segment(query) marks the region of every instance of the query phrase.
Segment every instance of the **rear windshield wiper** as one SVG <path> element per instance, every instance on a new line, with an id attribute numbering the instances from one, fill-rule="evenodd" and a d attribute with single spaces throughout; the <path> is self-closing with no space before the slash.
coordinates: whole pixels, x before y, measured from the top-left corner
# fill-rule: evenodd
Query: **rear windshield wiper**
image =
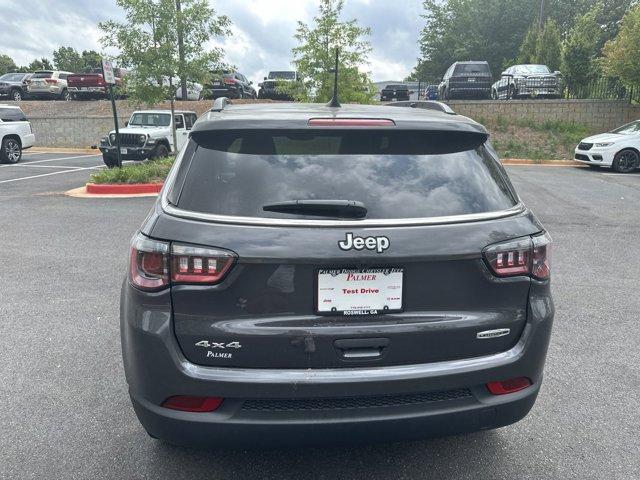
<path id="1" fill-rule="evenodd" d="M 368 210 L 362 202 L 347 200 L 291 200 L 289 201 L 275 203 L 263 206 L 263 211 L 300 215 L 333 217 L 359 219 L 365 218 Z"/>

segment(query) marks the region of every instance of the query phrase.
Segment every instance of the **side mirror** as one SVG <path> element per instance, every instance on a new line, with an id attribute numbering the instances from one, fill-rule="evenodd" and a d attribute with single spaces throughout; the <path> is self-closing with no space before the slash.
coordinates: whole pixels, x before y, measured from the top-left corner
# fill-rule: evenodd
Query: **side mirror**
<path id="1" fill-rule="evenodd" d="M 253 81 L 249 81 L 249 85 L 253 85 Z"/>
<path id="2" fill-rule="evenodd" d="M 125 121 L 125 127 L 127 127 L 129 123 L 128 121 Z"/>
<path id="3" fill-rule="evenodd" d="M 563 76 L 561 72 L 559 71 L 554 71 L 553 73 L 558 76 Z"/>
<path id="4" fill-rule="evenodd" d="M 267 78 L 266 76 L 262 78 L 264 79 L 262 80 L 265 80 L 266 82 Z"/>

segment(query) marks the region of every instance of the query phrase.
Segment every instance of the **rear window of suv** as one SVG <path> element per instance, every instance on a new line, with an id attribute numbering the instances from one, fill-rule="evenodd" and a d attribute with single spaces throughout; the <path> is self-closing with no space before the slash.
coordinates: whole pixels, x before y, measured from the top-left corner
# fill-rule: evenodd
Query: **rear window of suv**
<path id="1" fill-rule="evenodd" d="M 485 75 L 490 76 L 490 70 L 488 64 L 479 63 L 477 64 L 458 64 L 455 68 L 454 75 L 482 74 Z"/>
<path id="2" fill-rule="evenodd" d="M 33 74 L 32 79 L 37 79 L 41 78 L 45 79 L 47 78 L 51 78 L 53 74 L 53 72 L 49 71 L 40 71 L 42 72 L 37 72 Z"/>
<path id="3" fill-rule="evenodd" d="M 273 218 L 305 218 L 298 215 L 263 211 L 264 205 L 293 200 L 350 200 L 364 203 L 367 209 L 367 219 L 404 219 L 480 213 L 504 210 L 514 206 L 517 202 L 511 186 L 498 163 L 482 144 L 487 137 L 482 135 L 441 132 L 302 131 L 279 131 L 197 132 L 192 138 L 169 195 L 169 201 L 181 209 L 216 215 Z"/>

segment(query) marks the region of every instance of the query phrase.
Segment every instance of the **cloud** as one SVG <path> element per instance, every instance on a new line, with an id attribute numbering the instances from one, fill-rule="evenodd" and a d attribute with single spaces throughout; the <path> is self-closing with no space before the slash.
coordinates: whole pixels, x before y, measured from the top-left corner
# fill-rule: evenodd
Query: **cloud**
<path id="1" fill-rule="evenodd" d="M 123 13 L 113 0 L 56 0 L 54 9 L 50 0 L 29 0 L 29 8 L 25 9 L 23 0 L 4 0 L 3 11 L 21 11 L 21 22 L 15 22 L 10 15 L 0 15 L 0 52 L 8 54 L 19 64 L 25 65 L 42 56 L 52 58 L 52 51 L 62 46 L 71 46 L 80 51 L 94 49 L 100 51 L 100 32 L 96 23 L 110 19 L 122 20 Z M 229 16 L 233 23 L 232 36 L 211 42 L 224 48 L 227 60 L 256 83 L 269 71 L 290 68 L 291 50 L 297 43 L 293 37 L 299 20 L 309 24 L 317 10 L 317 2 L 313 0 L 248 0 L 227 2 L 210 1 L 217 12 Z M 418 55 L 417 41 L 421 26 L 422 0 L 346 0 L 342 19 L 356 18 L 360 25 L 371 27 L 372 52 L 368 68 L 376 81 L 402 79 L 412 70 Z"/>

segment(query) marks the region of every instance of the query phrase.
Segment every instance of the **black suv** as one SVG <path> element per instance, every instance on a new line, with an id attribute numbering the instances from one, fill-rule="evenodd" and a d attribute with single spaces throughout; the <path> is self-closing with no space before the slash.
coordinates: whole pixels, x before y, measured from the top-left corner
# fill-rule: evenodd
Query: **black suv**
<path id="1" fill-rule="evenodd" d="M 550 289 L 549 236 L 530 210 L 520 201 L 482 126 L 436 102 L 405 102 L 414 108 L 354 105 L 337 108 L 316 104 L 274 103 L 230 106 L 225 98 L 216 100 L 213 110 L 197 120 L 165 183 L 157 203 L 132 240 L 129 270 L 121 295 L 121 335 L 126 377 L 135 411 L 150 436 L 174 443 L 231 446 L 351 442 L 417 438 L 500 427 L 520 420 L 532 408 L 540 387 L 554 313 Z"/>
<path id="2" fill-rule="evenodd" d="M 212 78 L 210 84 L 205 88 L 207 89 L 206 96 L 214 99 L 223 97 L 239 99 L 244 98 L 257 98 L 257 92 L 253 86 L 253 82 L 248 80 L 244 75 L 239 72 L 235 71 L 230 72 L 226 71 L 212 72 Z"/>
<path id="3" fill-rule="evenodd" d="M 457 62 L 451 65 L 445 74 L 442 81 L 439 86 L 439 98 L 444 100 L 463 99 L 489 99 L 491 96 L 492 80 L 492 76 L 489 65 L 486 61 L 466 61 L 464 62 Z"/>
<path id="4" fill-rule="evenodd" d="M 0 97 L 5 96 L 9 97 L 10 100 L 16 101 L 20 101 L 26 98 L 27 95 L 26 82 L 32 75 L 31 73 L 6 73 L 0 77 Z"/>
<path id="5" fill-rule="evenodd" d="M 258 97 L 262 99 L 287 100 L 294 100 L 290 93 L 281 91 L 278 87 L 278 82 L 286 82 L 290 84 L 294 82 L 300 82 L 301 79 L 296 71 L 270 71 L 267 77 L 264 77 L 264 81 L 258 85 L 260 88 Z"/>
<path id="6" fill-rule="evenodd" d="M 380 97 L 380 101 L 405 100 L 409 100 L 410 96 L 410 92 L 408 86 L 405 84 L 391 84 L 385 86 L 385 88 L 381 90 Z"/>

